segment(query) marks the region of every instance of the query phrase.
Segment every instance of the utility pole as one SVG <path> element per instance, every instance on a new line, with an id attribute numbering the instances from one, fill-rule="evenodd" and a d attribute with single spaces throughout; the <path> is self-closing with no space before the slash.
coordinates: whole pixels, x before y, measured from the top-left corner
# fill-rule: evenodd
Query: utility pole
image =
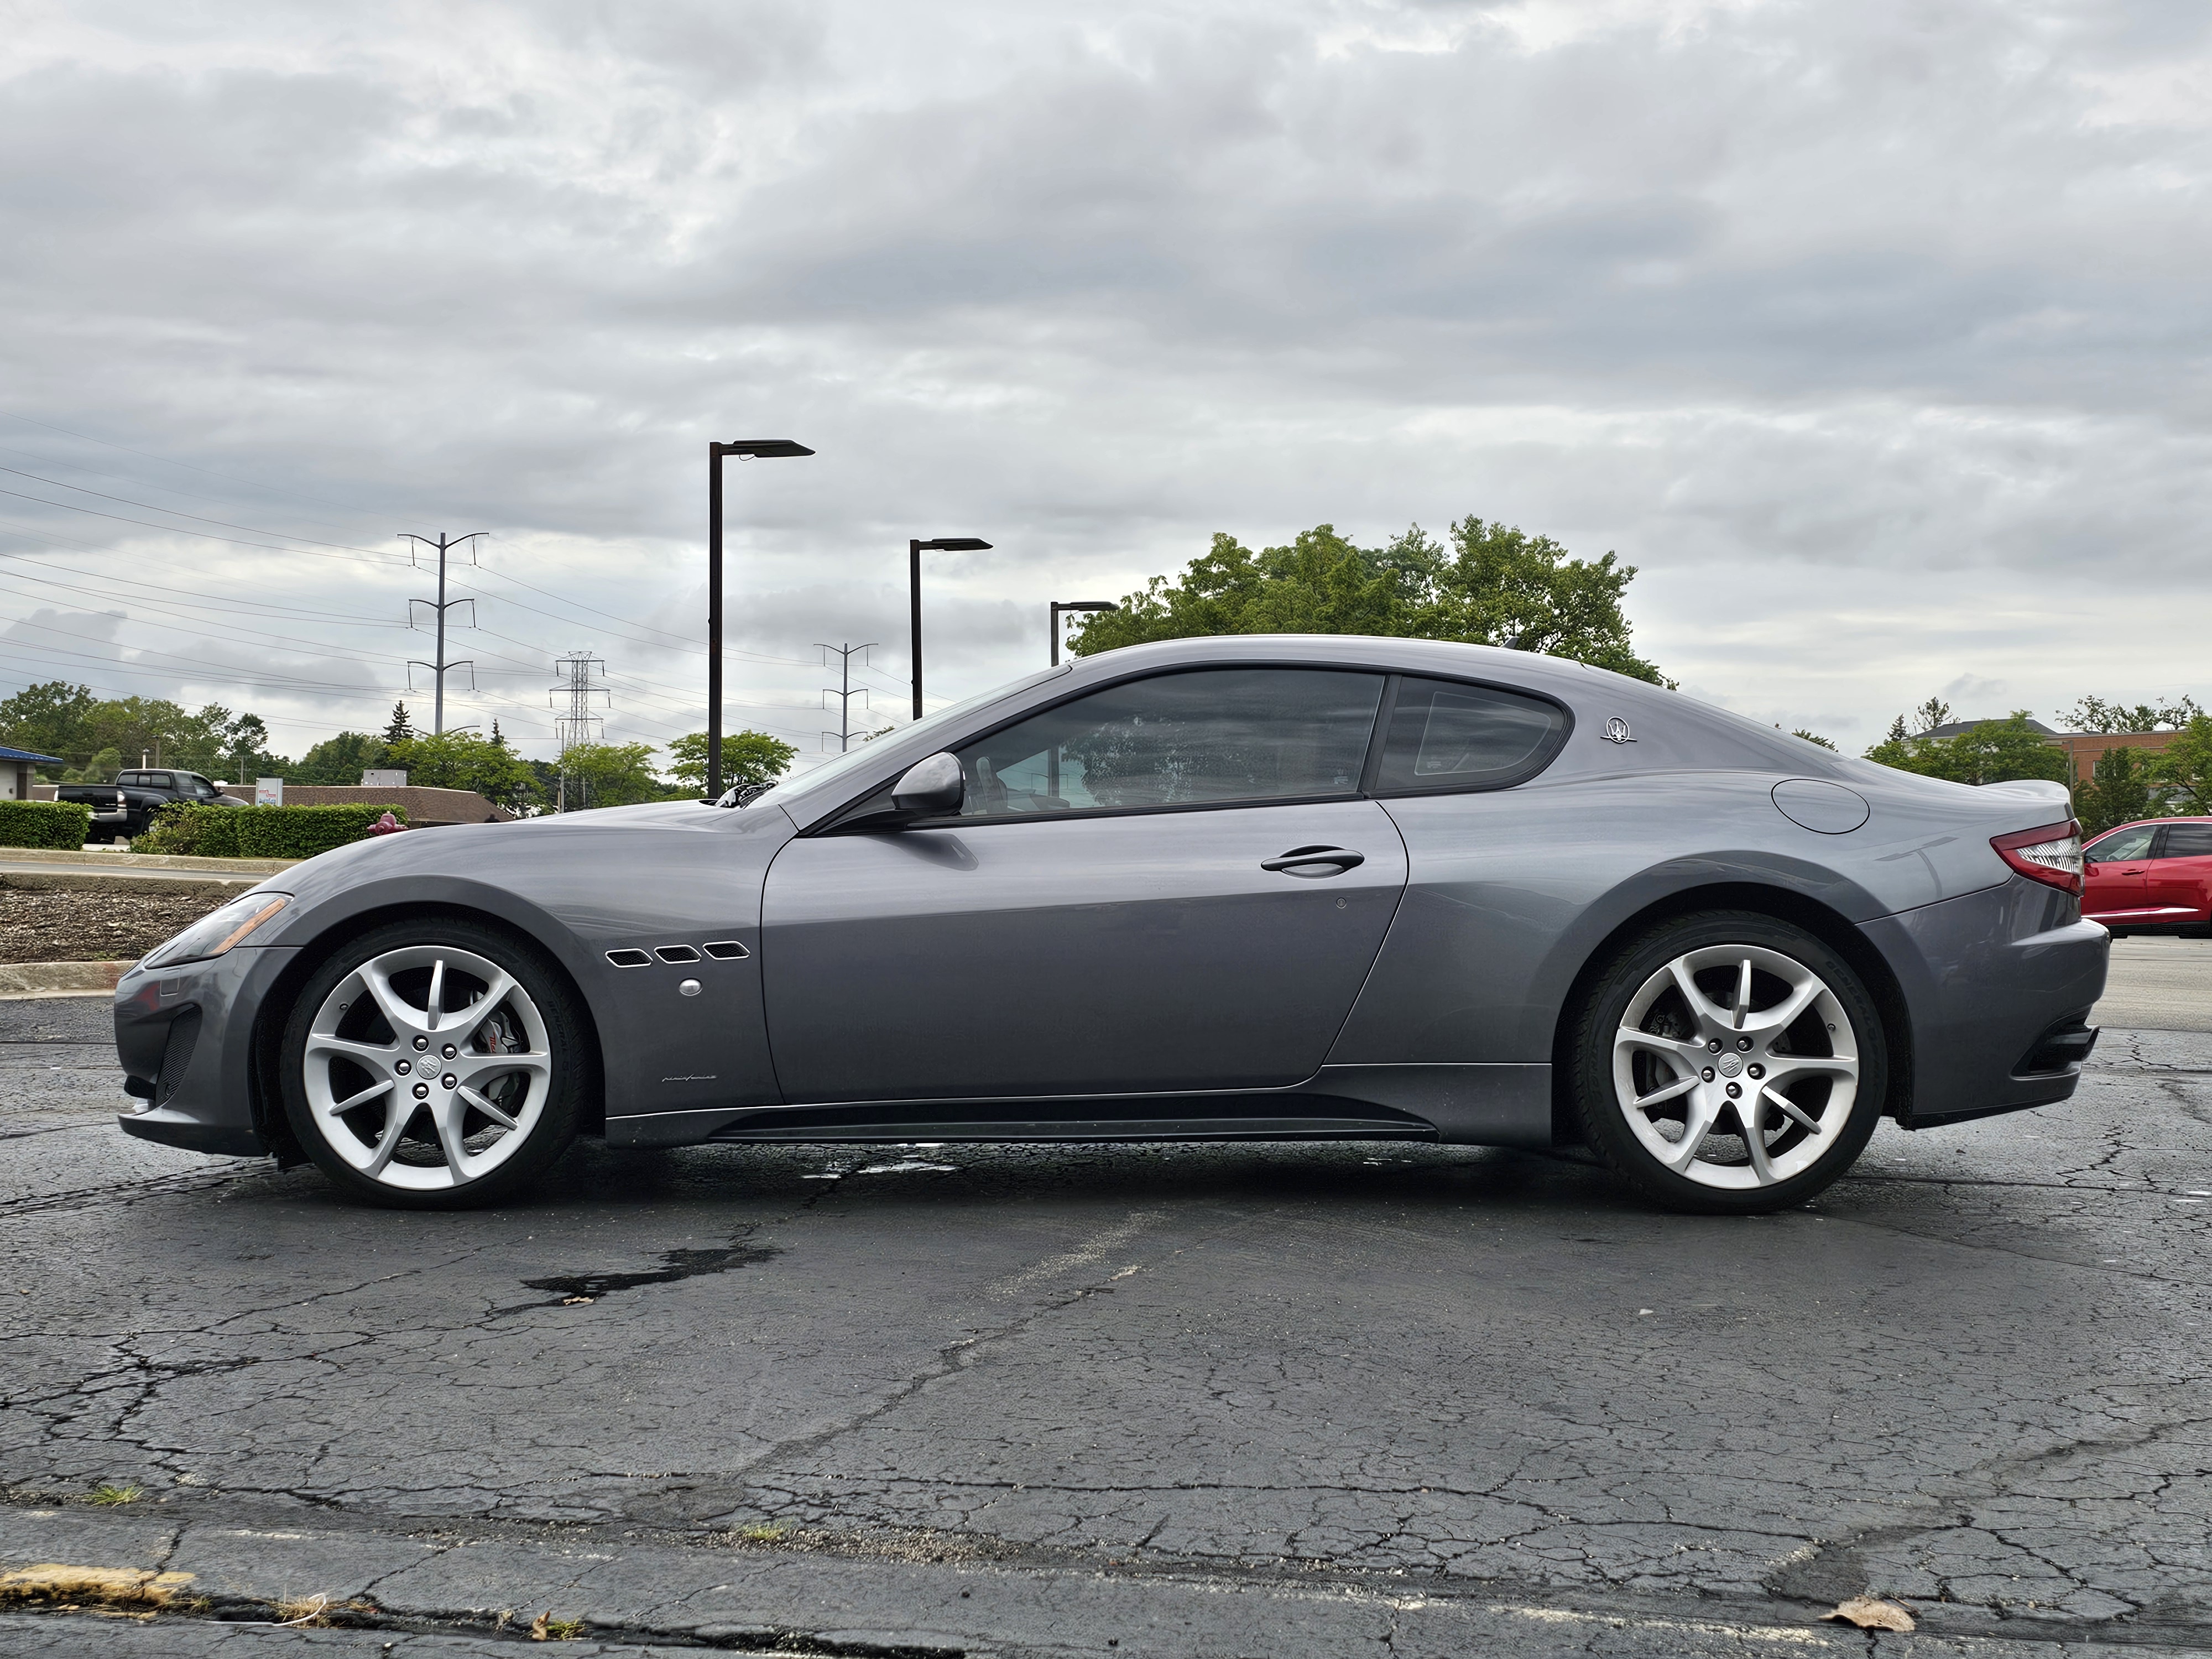
<path id="1" fill-rule="evenodd" d="M 549 704 L 554 708 L 561 763 L 561 776 L 556 799 L 556 812 L 565 812 L 569 750 L 576 744 L 591 741 L 604 723 L 592 711 L 593 696 L 611 698 L 605 678 L 605 661 L 580 650 L 558 660 L 556 685 L 549 694 Z M 562 713 L 559 699 L 567 698 L 567 711 Z"/>
<path id="2" fill-rule="evenodd" d="M 450 540 L 442 531 L 434 540 L 410 532 L 403 532 L 404 538 L 427 548 L 434 547 L 438 554 L 437 600 L 410 599 L 410 623 L 413 625 L 413 605 L 431 605 L 435 616 L 435 663 L 410 662 L 410 666 L 424 666 L 434 673 L 434 736 L 442 734 L 446 673 L 452 668 L 466 666 L 471 669 L 471 690 L 473 687 L 473 659 L 448 662 L 445 653 L 448 610 L 465 604 L 471 609 L 471 627 L 476 625 L 472 599 L 447 600 L 447 564 L 449 552 L 489 532 L 476 532 Z"/>
<path id="3" fill-rule="evenodd" d="M 858 647 L 848 645 L 831 647 L 817 641 L 817 647 L 826 653 L 835 652 L 841 656 L 841 688 L 836 690 L 824 689 L 823 696 L 836 696 L 841 698 L 841 753 L 849 749 L 849 699 L 852 695 L 862 695 L 865 703 L 868 695 L 867 688 L 851 688 L 849 657 L 856 653 L 865 653 L 873 648 L 874 641 Z"/>

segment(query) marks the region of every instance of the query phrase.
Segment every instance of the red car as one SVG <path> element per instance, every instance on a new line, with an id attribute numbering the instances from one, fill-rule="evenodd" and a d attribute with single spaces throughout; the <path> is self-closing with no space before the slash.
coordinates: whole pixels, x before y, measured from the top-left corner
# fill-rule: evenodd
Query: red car
<path id="1" fill-rule="evenodd" d="M 2081 904 L 2084 917 L 2100 921 L 2116 933 L 2212 931 L 2212 817 L 2149 820 L 2115 828 L 2084 848 L 2086 888 Z"/>

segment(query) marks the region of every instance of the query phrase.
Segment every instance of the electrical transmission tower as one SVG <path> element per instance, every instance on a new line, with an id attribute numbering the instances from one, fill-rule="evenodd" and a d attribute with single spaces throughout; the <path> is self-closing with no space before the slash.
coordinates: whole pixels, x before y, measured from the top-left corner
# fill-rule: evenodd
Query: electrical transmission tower
<path id="1" fill-rule="evenodd" d="M 435 661 L 429 664 L 413 659 L 409 665 L 430 669 L 434 677 L 434 735 L 442 734 L 446 673 L 451 669 L 466 666 L 471 669 L 471 690 L 474 690 L 472 659 L 449 662 L 445 653 L 448 611 L 464 605 L 471 607 L 471 627 L 477 625 L 472 599 L 447 599 L 448 554 L 488 532 L 476 532 L 450 540 L 442 531 L 435 539 L 403 532 L 404 538 L 426 549 L 434 548 L 438 555 L 438 583 L 436 600 L 410 599 L 410 626 L 414 626 L 415 605 L 430 606 L 435 617 Z"/>
<path id="2" fill-rule="evenodd" d="M 561 776 L 556 811 L 565 811 L 569 775 L 568 754 L 575 744 L 592 742 L 604 725 L 601 717 L 593 712 L 593 697 L 611 699 L 605 677 L 605 660 L 580 651 L 557 660 L 556 686 L 549 694 L 549 703 L 556 712 L 556 726 L 560 750 Z M 567 708 L 562 713 L 562 700 L 566 698 Z"/>
<path id="3" fill-rule="evenodd" d="M 867 688 L 853 688 L 850 684 L 850 656 L 857 653 L 866 653 L 873 647 L 874 641 L 858 647 L 848 645 L 832 647 L 817 641 L 818 648 L 827 654 L 834 653 L 841 657 L 841 687 L 836 690 L 823 689 L 824 698 L 834 695 L 840 698 L 841 715 L 840 738 L 842 752 L 849 748 L 849 700 L 854 694 L 861 696 L 866 707 Z M 822 734 L 825 738 L 830 734 L 825 732 Z"/>

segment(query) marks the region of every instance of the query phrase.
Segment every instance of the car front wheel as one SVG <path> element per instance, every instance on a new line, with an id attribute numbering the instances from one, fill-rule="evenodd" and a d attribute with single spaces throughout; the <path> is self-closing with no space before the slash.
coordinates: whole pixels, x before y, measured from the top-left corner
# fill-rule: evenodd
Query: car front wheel
<path id="1" fill-rule="evenodd" d="M 375 930 L 336 951 L 307 981 L 288 1020 L 281 1054 L 287 1117 L 303 1150 L 342 1190 L 367 1201 L 417 1209 L 459 1207 L 501 1200 L 549 1167 L 576 1135 L 586 1071 L 580 1025 L 568 988 L 537 951 L 503 933 L 464 922 L 399 922 Z"/>
<path id="2" fill-rule="evenodd" d="M 1625 948 L 1591 990 L 1575 1030 L 1572 1090 L 1589 1145 L 1642 1194 L 1674 1208 L 1704 1213 L 1755 1213 L 1786 1207 L 1818 1194 L 1850 1166 L 1869 1139 L 1887 1096 L 1886 1050 L 1879 1016 L 1862 981 L 1846 961 L 1811 933 L 1754 912 L 1708 912 L 1666 923 Z"/>

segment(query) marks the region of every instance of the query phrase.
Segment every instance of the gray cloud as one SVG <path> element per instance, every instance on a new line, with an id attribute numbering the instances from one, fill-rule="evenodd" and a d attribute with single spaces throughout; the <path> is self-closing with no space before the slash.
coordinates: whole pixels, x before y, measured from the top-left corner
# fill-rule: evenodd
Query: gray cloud
<path id="1" fill-rule="evenodd" d="M 2128 602 L 2106 572 L 2149 569 L 2173 607 L 2207 594 L 2206 189 L 2212 166 L 2212 18 L 2181 1 L 1875 3 L 1215 4 L 1174 9 L 578 4 L 545 6 L 20 8 L 0 106 L 6 389 L 0 463 L 167 512 L 0 476 L 0 488 L 185 530 L 179 511 L 339 545 L 260 550 L 1 498 L 0 615 L 66 600 L 7 553 L 198 596 L 118 588 L 123 647 L 158 650 L 162 629 L 270 629 L 322 665 L 250 696 L 296 747 L 400 691 L 424 641 L 398 629 L 425 578 L 393 558 L 396 531 L 489 528 L 469 711 L 544 744 L 552 654 L 588 643 L 616 670 L 614 735 L 657 742 L 697 725 L 704 440 L 790 433 L 820 456 L 732 469 L 733 676 L 761 719 L 801 735 L 822 725 L 811 641 L 878 638 L 879 707 L 902 689 L 905 537 L 979 532 L 995 551 L 931 573 L 932 691 L 957 696 L 1041 660 L 1045 600 L 1122 592 L 1194 556 L 1214 528 L 1267 543 L 1324 519 L 1367 539 L 1474 510 L 1634 562 L 1644 647 L 1705 696 L 1861 742 L 1937 685 L 1995 684 L 2045 714 L 2081 695 L 2212 694 L 2191 630 Z M 9 678 L 46 678 L 52 663 L 9 647 Z"/>

